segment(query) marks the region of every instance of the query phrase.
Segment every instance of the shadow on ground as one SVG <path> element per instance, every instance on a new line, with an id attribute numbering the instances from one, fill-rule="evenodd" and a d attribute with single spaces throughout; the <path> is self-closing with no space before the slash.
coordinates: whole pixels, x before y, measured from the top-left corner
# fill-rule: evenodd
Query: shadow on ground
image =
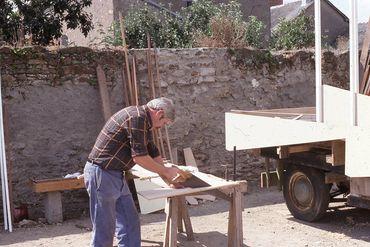
<path id="1" fill-rule="evenodd" d="M 228 241 L 227 236 L 219 232 L 215 231 L 210 231 L 212 232 L 202 233 L 195 233 L 195 240 L 193 241 L 189 241 L 187 240 L 185 235 L 178 234 L 178 241 L 179 242 L 178 246 L 195 247 L 221 247 L 228 246 Z M 149 247 L 161 247 L 163 246 L 162 242 L 156 242 L 148 240 L 142 239 L 142 246 Z M 243 244 L 242 247 L 248 247 L 247 245 Z"/>
<path id="2" fill-rule="evenodd" d="M 325 215 L 322 219 L 317 222 L 307 222 L 296 219 L 292 217 L 289 220 L 330 232 L 338 233 L 343 234 L 353 239 L 361 240 L 370 243 L 370 210 L 356 208 L 350 207 L 344 207 L 337 209 L 330 209 Z"/>

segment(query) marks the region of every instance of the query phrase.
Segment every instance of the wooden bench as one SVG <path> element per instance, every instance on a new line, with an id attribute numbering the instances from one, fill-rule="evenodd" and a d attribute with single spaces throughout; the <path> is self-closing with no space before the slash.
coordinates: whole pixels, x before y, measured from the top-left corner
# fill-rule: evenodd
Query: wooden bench
<path id="1" fill-rule="evenodd" d="M 85 188 L 84 179 L 70 178 L 62 178 L 58 179 L 53 179 L 35 180 L 31 179 L 32 188 L 34 192 L 39 193 L 47 193 L 44 201 L 45 213 L 45 217 L 48 223 L 57 223 L 63 221 L 62 206 L 61 191 L 69 190 L 73 190 Z"/>

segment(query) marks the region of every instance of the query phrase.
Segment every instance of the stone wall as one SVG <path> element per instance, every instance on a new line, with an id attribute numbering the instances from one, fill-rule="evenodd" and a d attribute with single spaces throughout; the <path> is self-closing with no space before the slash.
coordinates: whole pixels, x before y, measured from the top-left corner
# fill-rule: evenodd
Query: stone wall
<path id="1" fill-rule="evenodd" d="M 115 112 L 124 106 L 122 84 L 123 55 L 121 51 L 96 51 L 86 48 L 68 48 L 56 51 L 48 51 L 40 47 L 21 49 L 0 48 L 0 59 L 5 107 L 9 113 L 10 143 L 9 147 L 12 166 L 13 198 L 16 203 L 28 203 L 32 217 L 42 216 L 41 200 L 43 195 L 32 193 L 29 184 L 29 178 L 58 178 L 70 173 L 82 171 L 84 164 L 97 135 L 104 123 L 96 75 L 96 64 L 102 64 L 107 77 L 112 107 Z M 231 168 L 233 154 L 226 151 L 224 144 L 224 113 L 232 109 L 250 110 L 289 107 L 313 106 L 315 101 L 314 84 L 314 54 L 310 51 L 302 51 L 274 54 L 265 51 L 216 49 L 164 49 L 159 51 L 160 82 L 162 87 L 163 95 L 173 99 L 176 103 L 177 121 L 169 128 L 172 145 L 180 150 L 186 147 L 191 147 L 201 170 L 219 175 L 225 170 L 220 165 L 227 165 Z M 345 86 L 348 81 L 348 54 L 335 55 L 326 51 L 324 55 L 323 80 L 326 84 Z M 250 157 L 244 152 L 238 152 L 237 178 L 257 181 L 262 168 L 260 160 Z M 64 208 L 68 217 L 87 212 L 87 196 L 84 190 L 63 193 Z M 149 90 L 147 77 L 146 56 L 145 50 L 133 50 L 129 54 L 137 56 L 140 103 L 147 102 Z M 180 163 L 184 161 L 182 153 L 179 154 Z"/>

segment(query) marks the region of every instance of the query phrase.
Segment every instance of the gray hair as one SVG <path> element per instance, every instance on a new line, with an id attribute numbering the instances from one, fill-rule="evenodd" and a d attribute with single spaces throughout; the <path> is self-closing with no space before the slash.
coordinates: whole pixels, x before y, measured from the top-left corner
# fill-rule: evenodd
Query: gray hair
<path id="1" fill-rule="evenodd" d="M 172 100 L 169 99 L 164 97 L 159 97 L 161 98 L 156 98 L 148 102 L 147 105 L 150 108 L 156 110 L 163 110 L 166 118 L 168 118 L 172 121 L 176 120 L 175 119 L 175 108 Z"/>

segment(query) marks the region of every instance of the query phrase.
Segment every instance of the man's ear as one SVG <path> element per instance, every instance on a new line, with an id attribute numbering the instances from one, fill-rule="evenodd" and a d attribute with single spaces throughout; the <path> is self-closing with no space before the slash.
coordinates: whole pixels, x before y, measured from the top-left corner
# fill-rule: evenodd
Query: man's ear
<path id="1" fill-rule="evenodd" d="M 158 118 L 161 119 L 164 117 L 164 110 L 158 110 L 157 113 Z"/>

